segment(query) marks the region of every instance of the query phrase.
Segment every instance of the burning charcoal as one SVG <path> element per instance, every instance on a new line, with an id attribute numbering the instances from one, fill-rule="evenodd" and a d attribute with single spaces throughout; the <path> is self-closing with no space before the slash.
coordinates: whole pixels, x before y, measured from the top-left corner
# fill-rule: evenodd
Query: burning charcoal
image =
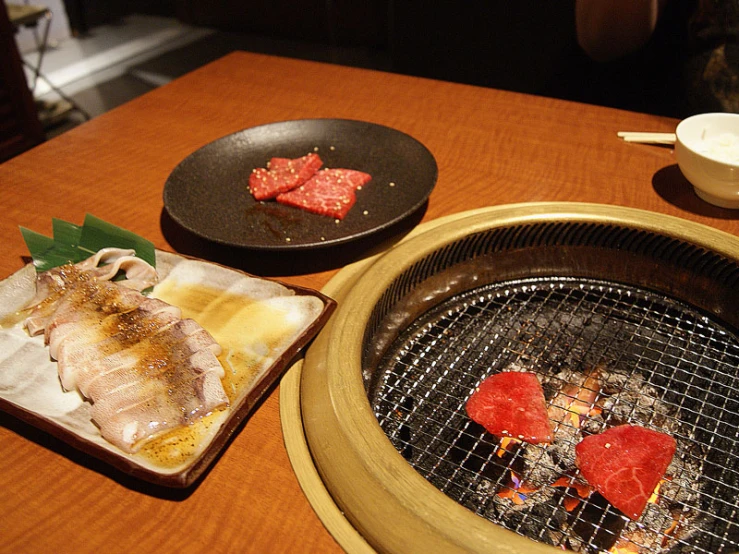
<path id="1" fill-rule="evenodd" d="M 689 454 L 686 448 L 679 443 L 677 452 L 666 472 L 670 478 L 661 485 L 660 496 L 671 506 L 677 506 L 682 504 L 695 505 L 699 500 L 701 488 L 701 484 L 697 477 L 703 474 L 703 457 Z"/>
<path id="2" fill-rule="evenodd" d="M 693 505 L 699 500 L 700 492 L 696 489 L 701 484 L 694 481 L 695 477 L 699 473 L 691 471 L 686 471 L 683 475 L 679 475 L 662 485 L 661 495 L 670 506 Z"/>
<path id="3" fill-rule="evenodd" d="M 528 481 L 537 486 L 542 486 L 553 483 L 560 477 L 573 469 L 575 456 L 574 447 L 581 438 L 579 430 L 570 426 L 562 425 L 555 432 L 555 441 L 544 448 L 538 448 L 533 445 L 527 445 L 524 449 L 523 459 L 524 463 L 523 473 Z"/>
<path id="4" fill-rule="evenodd" d="M 665 539 L 665 532 L 671 529 L 675 521 L 671 513 L 657 504 L 653 503 L 649 503 L 646 507 L 640 521 L 632 521 L 627 524 L 621 535 L 621 541 L 628 542 L 641 546 L 644 551 L 657 551 L 662 548 L 662 544 Z"/>
<path id="5" fill-rule="evenodd" d="M 588 417 L 583 420 L 581 424 L 581 429 L 582 433 L 587 434 L 596 434 L 601 432 L 605 427 L 603 418 L 601 414 L 599 414 L 594 416 Z"/>
<path id="6" fill-rule="evenodd" d="M 599 368 L 590 369 L 585 372 L 576 371 L 568 368 L 559 372 L 549 383 L 559 385 L 552 396 L 549 411 L 549 416 L 556 424 L 573 426 L 579 428 L 583 420 L 596 415 L 601 411 L 597 404 L 601 393 L 602 384 L 601 383 L 603 370 Z"/>
<path id="7" fill-rule="evenodd" d="M 551 396 L 548 414 L 554 425 L 553 442 L 541 448 L 527 445 L 524 450 L 524 472 L 527 480 L 538 486 L 550 484 L 574 468 L 575 453 L 574 446 L 582 440 L 581 425 L 599 415 L 600 409 L 595 406 L 600 393 L 600 369 L 596 368 L 585 373 L 566 368 L 547 381 L 547 388 Z"/>
<path id="8" fill-rule="evenodd" d="M 550 545 L 558 545 L 562 535 L 559 529 L 566 525 L 567 513 L 564 509 L 556 509 L 552 511 L 551 502 L 555 492 L 549 487 L 528 494 L 524 500 L 513 500 L 509 498 L 502 498 L 499 491 L 494 500 L 494 507 L 497 515 L 504 523 L 505 527 Z M 547 527 L 542 527 L 541 521 L 548 521 Z"/>
<path id="9" fill-rule="evenodd" d="M 481 479 L 475 488 L 475 493 L 484 496 L 490 496 L 494 493 L 495 487 L 494 483 L 489 480 L 485 479 Z"/>
<path id="10" fill-rule="evenodd" d="M 660 428 L 664 432 L 671 434 L 677 432 L 679 426 L 669 405 L 659 400 L 659 393 L 657 389 L 645 382 L 643 377 L 638 374 L 628 375 L 611 371 L 608 376 L 603 388 L 604 395 L 608 395 L 598 403 L 610 417 L 609 425 L 616 425 L 624 423 L 635 423 L 639 422 Z"/>
<path id="11" fill-rule="evenodd" d="M 585 545 L 579 537 L 575 536 L 568 536 L 565 543 L 568 550 L 575 552 L 582 552 L 586 551 Z"/>

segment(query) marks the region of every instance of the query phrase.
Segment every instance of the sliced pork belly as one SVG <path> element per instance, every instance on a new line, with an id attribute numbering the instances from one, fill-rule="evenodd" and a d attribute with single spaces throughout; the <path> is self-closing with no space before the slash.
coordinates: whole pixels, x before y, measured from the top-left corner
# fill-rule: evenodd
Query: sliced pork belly
<path id="1" fill-rule="evenodd" d="M 65 336 L 71 335 L 73 330 L 88 327 L 98 327 L 102 321 L 107 318 L 138 309 L 142 304 L 146 302 L 146 298 L 137 291 L 122 288 L 112 283 L 104 282 L 98 284 L 94 292 L 78 294 L 78 288 L 62 297 L 57 304 L 56 308 L 47 321 L 44 331 L 45 344 L 50 345 L 51 356 L 55 359 L 58 345 Z"/>
<path id="2" fill-rule="evenodd" d="M 86 310 L 84 306 L 79 309 L 70 311 L 69 318 L 65 312 L 60 314 L 62 307 L 52 316 L 47 327 L 47 343 L 50 348 L 50 353 L 53 358 L 58 359 L 58 352 L 62 343 L 66 343 L 64 348 L 68 350 L 73 345 L 78 346 L 98 341 L 94 337 L 107 338 L 130 326 L 134 320 L 148 318 L 155 315 L 167 313 L 177 319 L 182 315 L 180 309 L 157 299 L 148 298 L 135 291 L 128 290 L 128 293 L 138 296 L 138 300 L 130 302 L 138 304 L 132 309 L 126 309 L 116 313 L 108 313 L 102 310 Z M 81 328 L 87 332 L 80 332 Z"/>
<path id="3" fill-rule="evenodd" d="M 186 323 L 197 325 L 193 320 L 181 320 L 177 324 L 169 325 L 156 335 L 109 357 L 107 361 L 115 358 L 122 364 L 107 371 L 90 371 L 80 374 L 79 389 L 92 400 L 91 416 L 106 439 L 129 452 L 137 451 L 141 440 L 173 428 L 185 425 L 217 408 L 229 404 L 221 382 L 224 370 L 214 352 L 221 349 L 202 327 L 192 333 L 193 339 L 176 340 L 167 348 L 168 341 L 159 336 L 181 336 Z M 99 364 L 91 363 L 90 368 L 104 367 L 104 363 Z"/>
<path id="4" fill-rule="evenodd" d="M 188 386 L 193 387 L 193 382 L 212 371 L 219 382 L 223 372 L 221 364 L 212 352 L 204 350 L 174 364 L 167 365 L 165 370 L 155 375 L 148 374 L 146 378 L 137 378 L 129 373 L 130 379 L 116 387 L 105 390 L 96 388 L 91 397 L 93 401 L 93 414 L 111 414 L 127 409 L 143 400 L 159 396 L 168 396 L 172 391 L 187 390 Z M 93 416 L 96 421 L 105 421 L 108 417 Z M 193 395 L 188 391 L 188 398 Z"/>
<path id="5" fill-rule="evenodd" d="M 70 265 L 56 268 L 40 274 L 37 279 L 37 290 L 36 295 L 29 304 L 30 312 L 23 325 L 31 336 L 35 336 L 44 332 L 49 319 L 53 314 L 61 298 L 79 283 L 80 278 L 84 275 L 76 266 Z"/>
<path id="6" fill-rule="evenodd" d="M 55 269 L 40 275 L 37 281 L 37 294 L 31 305 L 31 316 L 25 321 L 29 334 L 43 333 L 51 355 L 55 359 L 62 386 L 67 390 L 78 389 L 92 404 L 92 417 L 104 438 L 127 452 L 135 452 L 148 439 L 166 430 L 187 424 L 229 403 L 220 379 L 226 374 L 218 359 L 221 348 L 205 329 L 192 319 L 182 319 L 180 309 L 160 300 L 144 296 L 139 290 L 156 283 L 156 272 L 148 264 L 124 251 L 106 250 L 79 264 Z M 129 279 L 119 282 L 106 281 L 123 271 Z"/>
<path id="7" fill-rule="evenodd" d="M 152 286 L 157 282 L 156 270 L 143 260 L 132 256 L 134 251 L 114 248 L 107 248 L 100 251 L 86 260 L 78 263 L 61 266 L 42 273 L 38 276 L 36 285 L 37 289 L 36 294 L 27 307 L 33 309 L 24 324 L 30 335 L 34 336 L 44 331 L 48 320 L 58 307 L 58 302 L 72 291 L 76 297 L 92 294 L 98 287 L 121 272 L 133 278 L 124 281 L 125 287 L 115 287 L 119 289 L 133 289 L 139 291 Z M 126 310 L 123 306 L 117 306 L 117 302 L 110 301 L 115 310 Z M 105 265 L 98 267 L 101 263 Z"/>
<path id="8" fill-rule="evenodd" d="M 220 348 L 210 335 L 200 327 L 182 340 L 172 339 L 173 335 L 181 334 L 176 323 L 163 332 L 132 347 L 94 362 L 95 371 L 80 372 L 79 376 L 78 387 L 86 397 L 97 400 L 105 393 L 125 385 L 129 385 L 139 380 L 150 378 L 158 378 L 161 373 L 171 370 L 172 365 L 186 362 L 188 358 L 199 352 L 208 353 L 212 359 L 217 361 L 216 355 L 220 352 Z M 218 362 L 219 376 L 224 377 L 223 367 Z M 161 345 L 151 345 L 154 338 L 160 341 Z M 181 320 L 196 325 L 193 320 Z M 165 345 L 169 345 L 169 350 L 161 348 Z"/>
<path id="9" fill-rule="evenodd" d="M 102 436 L 111 443 L 128 452 L 136 451 L 144 440 L 195 420 L 226 404 L 228 400 L 223 390 L 220 380 L 214 372 L 208 372 L 192 381 L 186 386 L 177 388 L 178 394 L 172 397 L 161 395 L 151 396 L 127 407 L 113 412 L 105 412 L 93 405 L 92 410 L 93 418 L 100 426 Z"/>
<path id="10" fill-rule="evenodd" d="M 157 312 L 157 313 L 131 321 L 118 332 L 109 336 L 101 335 L 96 328 L 81 329 L 80 333 L 85 335 L 89 340 L 76 342 L 66 341 L 61 342 L 57 351 L 57 358 L 58 370 L 63 387 L 67 390 L 78 388 L 78 382 L 85 374 L 90 372 L 95 373 L 99 371 L 98 361 L 102 358 L 120 352 L 176 323 L 180 320 L 177 316 L 169 312 Z"/>

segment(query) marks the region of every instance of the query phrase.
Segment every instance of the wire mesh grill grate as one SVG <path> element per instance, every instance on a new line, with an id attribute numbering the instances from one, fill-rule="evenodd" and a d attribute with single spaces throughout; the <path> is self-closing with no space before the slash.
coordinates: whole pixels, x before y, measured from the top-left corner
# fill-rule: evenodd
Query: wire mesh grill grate
<path id="1" fill-rule="evenodd" d="M 732 552 L 739 549 L 739 430 L 739 379 L 739 339 L 721 324 L 675 300 L 633 287 L 604 281 L 563 278 L 535 278 L 490 285 L 453 297 L 417 319 L 393 344 L 381 362 L 370 398 L 376 417 L 393 445 L 421 475 L 454 500 L 493 522 L 538 541 L 582 552 L 602 551 L 625 543 L 644 552 Z M 466 417 L 465 403 L 477 385 L 488 375 L 504 370 L 514 363 L 538 375 L 549 401 L 578 376 L 598 368 L 609 393 L 602 396 L 600 415 L 586 418 L 581 428 L 565 434 L 556 453 L 543 445 L 507 446 Z M 596 432 L 626 421 L 672 434 L 679 446 L 657 503 L 650 504 L 639 522 L 632 522 L 596 494 L 578 494 L 569 454 L 583 433 Z M 515 488 L 528 481 L 536 484 L 525 489 Z"/>

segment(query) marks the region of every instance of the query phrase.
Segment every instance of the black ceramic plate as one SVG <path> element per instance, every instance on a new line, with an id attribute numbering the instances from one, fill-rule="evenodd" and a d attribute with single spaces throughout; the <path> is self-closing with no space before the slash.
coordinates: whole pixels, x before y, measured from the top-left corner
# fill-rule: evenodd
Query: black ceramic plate
<path id="1" fill-rule="evenodd" d="M 387 127 L 366 122 L 336 119 L 309 119 L 278 122 L 244 130 L 214 141 L 191 154 L 172 171 L 164 187 L 164 205 L 170 216 L 182 227 L 208 240 L 231 246 L 270 250 L 318 248 L 351 241 L 387 228 L 411 215 L 425 203 L 437 180 L 437 165 L 433 156 L 425 146 L 409 135 Z M 265 166 L 271 157 L 296 158 L 311 152 L 319 153 L 325 167 L 361 170 L 372 175 L 372 181 L 357 192 L 357 203 L 341 222 L 273 202 L 256 202 L 248 191 L 248 180 L 252 169 Z"/>

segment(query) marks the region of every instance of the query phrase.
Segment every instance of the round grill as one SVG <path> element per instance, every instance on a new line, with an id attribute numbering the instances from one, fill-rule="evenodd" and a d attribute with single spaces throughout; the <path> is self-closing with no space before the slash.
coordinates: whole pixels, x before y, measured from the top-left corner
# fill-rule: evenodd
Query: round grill
<path id="1" fill-rule="evenodd" d="M 496 550 L 508 552 L 729 552 L 739 551 L 739 467 L 737 450 L 739 415 L 739 239 L 680 219 L 624 208 L 587 204 L 540 203 L 489 208 L 431 223 L 383 254 L 340 272 L 329 286 L 340 307 L 307 354 L 300 378 L 299 404 L 309 457 L 338 511 L 321 519 L 344 518 L 374 549 L 393 552 Z M 677 442 L 677 453 L 639 520 L 633 522 L 587 485 L 574 464 L 574 448 L 584 437 L 629 422 L 671 435 Z M 533 371 L 542 385 L 555 428 L 553 444 L 530 445 L 493 436 L 466 415 L 465 404 L 482 379 L 501 371 Z"/>
<path id="2" fill-rule="evenodd" d="M 739 494 L 737 451 L 739 340 L 718 321 L 670 298 L 622 284 L 582 279 L 536 278 L 487 285 L 454 297 L 419 317 L 396 340 L 375 372 L 370 398 L 375 413 L 388 438 L 414 469 L 441 491 L 479 515 L 527 537 L 570 550 L 595 553 L 617 547 L 644 552 L 687 550 L 694 552 L 732 552 L 739 547 L 739 526 L 734 522 Z M 573 448 L 585 433 L 596 433 L 609 426 L 626 422 L 668 432 L 678 441 L 678 450 L 665 482 L 637 525 L 595 494 L 578 494 Z M 584 413 L 568 412 L 556 424 L 559 437 L 557 446 L 511 444 L 489 434 L 465 414 L 465 403 L 482 378 L 513 366 L 535 372 L 544 386 L 550 405 L 555 398 L 573 400 L 583 388 L 592 394 Z M 589 391 L 583 377 L 597 372 L 598 390 Z"/>

